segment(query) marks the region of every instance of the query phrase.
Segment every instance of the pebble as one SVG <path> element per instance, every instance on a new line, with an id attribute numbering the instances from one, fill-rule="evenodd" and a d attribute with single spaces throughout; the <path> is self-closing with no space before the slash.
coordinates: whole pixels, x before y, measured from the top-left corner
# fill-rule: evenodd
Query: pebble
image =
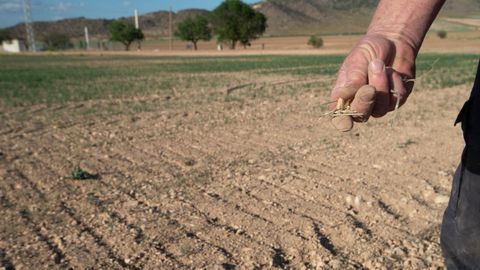
<path id="1" fill-rule="evenodd" d="M 404 263 L 404 267 L 408 268 L 419 269 L 425 269 L 426 267 L 425 263 L 421 260 L 417 258 L 408 258 Z"/>
<path id="2" fill-rule="evenodd" d="M 313 266 L 317 269 L 324 269 L 325 265 L 325 264 L 321 256 L 315 255 L 313 256 L 311 256 L 311 262 Z"/>
<path id="3" fill-rule="evenodd" d="M 362 201 L 362 198 L 360 196 L 356 196 L 354 200 L 354 205 L 358 207 L 359 207 Z"/>
<path id="4" fill-rule="evenodd" d="M 342 268 L 342 264 L 340 260 L 333 260 L 329 262 L 329 265 L 334 269 L 340 269 Z"/>
<path id="5" fill-rule="evenodd" d="M 442 195 L 438 195 L 434 200 L 435 203 L 438 204 L 445 204 L 449 202 L 449 197 L 447 196 Z"/>
<path id="6" fill-rule="evenodd" d="M 449 176 L 449 173 L 445 171 L 438 171 L 438 174 L 442 176 Z"/>
<path id="7" fill-rule="evenodd" d="M 351 196 L 346 196 L 345 201 L 346 199 L 346 203 L 349 205 L 352 205 L 353 200 Z"/>
<path id="8" fill-rule="evenodd" d="M 170 189 L 168 193 L 170 197 L 170 199 L 175 199 L 175 197 L 176 195 L 174 190 Z"/>
<path id="9" fill-rule="evenodd" d="M 397 247 L 392 250 L 392 255 L 393 255 L 397 257 L 402 257 L 406 256 L 406 252 L 401 248 L 399 247 Z"/>
<path id="10" fill-rule="evenodd" d="M 131 200 L 126 202 L 125 201 L 125 206 L 128 207 L 136 207 L 138 205 L 138 201 Z"/>

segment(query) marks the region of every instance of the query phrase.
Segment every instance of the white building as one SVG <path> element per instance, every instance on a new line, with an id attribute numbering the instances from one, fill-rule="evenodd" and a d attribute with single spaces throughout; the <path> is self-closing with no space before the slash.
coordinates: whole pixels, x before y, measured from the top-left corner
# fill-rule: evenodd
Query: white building
<path id="1" fill-rule="evenodd" d="M 3 51 L 11 53 L 19 53 L 27 50 L 26 49 L 26 48 L 23 42 L 23 41 L 18 40 L 16 39 L 12 39 L 14 40 L 3 41 L 2 43 L 2 47 Z"/>

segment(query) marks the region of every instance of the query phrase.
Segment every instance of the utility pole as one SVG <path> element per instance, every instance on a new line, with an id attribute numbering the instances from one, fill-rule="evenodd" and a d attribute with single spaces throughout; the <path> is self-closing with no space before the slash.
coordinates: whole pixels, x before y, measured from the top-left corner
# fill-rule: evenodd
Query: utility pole
<path id="1" fill-rule="evenodd" d="M 90 43 L 89 36 L 88 27 L 85 26 L 85 36 L 86 46 L 86 50 L 90 50 Z"/>
<path id="2" fill-rule="evenodd" d="M 136 8 L 134 11 L 135 27 L 138 31 L 139 29 L 139 22 L 138 11 Z M 141 41 L 139 40 L 137 40 L 137 50 L 141 50 Z"/>
<path id="3" fill-rule="evenodd" d="M 172 9 L 170 6 L 169 19 L 169 36 L 170 50 L 173 50 L 173 18 Z"/>
<path id="4" fill-rule="evenodd" d="M 139 29 L 139 22 L 138 13 L 137 9 L 134 10 L 135 24 L 135 28 L 138 29 Z"/>
<path id="5" fill-rule="evenodd" d="M 31 8 L 30 1 L 28 0 L 23 0 L 24 14 L 25 22 L 25 26 L 27 38 L 28 47 L 30 51 L 36 52 L 35 36 L 34 35 L 33 24 L 31 12 Z"/>

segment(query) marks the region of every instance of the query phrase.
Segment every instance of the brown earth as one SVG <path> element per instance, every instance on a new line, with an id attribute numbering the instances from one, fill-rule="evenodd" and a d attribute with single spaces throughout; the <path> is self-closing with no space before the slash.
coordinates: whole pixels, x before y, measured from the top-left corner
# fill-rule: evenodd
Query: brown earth
<path id="1" fill-rule="evenodd" d="M 244 102 L 212 102 L 207 106 L 189 102 L 192 93 L 179 89 L 174 96 L 150 96 L 142 101 L 156 105 L 153 111 L 131 114 L 85 116 L 74 113 L 79 108 L 96 108 L 102 101 L 74 103 L 49 107 L 43 105 L 16 109 L 2 109 L 0 128 L 0 212 L 0 265 L 7 269 L 212 269 L 443 269 L 439 241 L 439 225 L 449 194 L 450 182 L 462 149 L 462 135 L 452 124 L 458 110 L 468 95 L 468 86 L 431 91 L 425 90 L 415 93 L 399 113 L 392 128 L 390 124 L 391 116 L 359 126 L 351 133 L 337 133 L 322 115 L 326 109 L 319 105 L 327 99 L 324 89 L 296 96 L 280 95 L 273 99 L 250 99 Z M 97 180 L 76 181 L 67 177 L 77 163 L 83 168 L 100 176 Z M 121 108 L 139 100 L 104 101 Z M 222 93 L 223 89 L 200 89 L 202 95 L 208 95 L 210 90 Z M 240 89 L 230 94 L 233 100 L 246 89 Z M 244 73 L 243 78 L 261 79 Z M 301 87 L 293 83 L 285 87 Z"/>
<path id="2" fill-rule="evenodd" d="M 445 20 L 455 23 L 461 24 L 469 26 L 480 27 L 480 19 L 468 18 L 446 18 Z"/>
<path id="3" fill-rule="evenodd" d="M 231 50 L 225 47 L 223 51 L 217 51 L 217 46 L 215 42 L 199 42 L 199 51 L 195 51 L 186 49 L 187 42 L 175 40 L 173 43 L 173 51 L 170 50 L 169 42 L 166 40 L 161 41 L 157 40 L 147 41 L 142 45 L 141 53 L 145 54 L 160 55 L 245 55 L 270 54 L 346 54 L 358 41 L 363 36 L 359 35 L 336 35 L 332 36 L 323 36 L 324 46 L 319 49 L 314 49 L 307 44 L 309 36 L 279 37 L 266 37 L 252 42 L 252 46 L 245 49 L 240 47 L 235 50 Z M 447 39 L 441 39 L 434 33 L 430 33 L 426 38 L 421 52 L 460 53 L 480 53 L 480 31 L 473 32 L 449 33 Z M 132 44 L 132 51 L 129 53 L 138 53 Z M 110 53 L 107 51 L 100 51 L 103 53 Z M 118 51 L 110 51 L 113 53 L 118 53 Z M 123 49 L 119 46 L 117 50 Z"/>

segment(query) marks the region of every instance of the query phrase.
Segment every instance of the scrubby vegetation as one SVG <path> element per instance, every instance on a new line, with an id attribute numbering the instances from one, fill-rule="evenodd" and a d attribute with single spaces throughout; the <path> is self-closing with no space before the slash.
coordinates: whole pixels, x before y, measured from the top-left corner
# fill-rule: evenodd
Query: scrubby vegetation
<path id="1" fill-rule="evenodd" d="M 443 30 L 439 30 L 438 32 L 437 30 L 437 36 L 442 39 L 445 39 L 447 36 L 447 31 Z"/>
<path id="2" fill-rule="evenodd" d="M 308 42 L 308 46 L 309 45 L 315 48 L 321 48 L 323 45 L 323 39 L 320 37 L 314 35 L 312 36 L 311 36 Z"/>

